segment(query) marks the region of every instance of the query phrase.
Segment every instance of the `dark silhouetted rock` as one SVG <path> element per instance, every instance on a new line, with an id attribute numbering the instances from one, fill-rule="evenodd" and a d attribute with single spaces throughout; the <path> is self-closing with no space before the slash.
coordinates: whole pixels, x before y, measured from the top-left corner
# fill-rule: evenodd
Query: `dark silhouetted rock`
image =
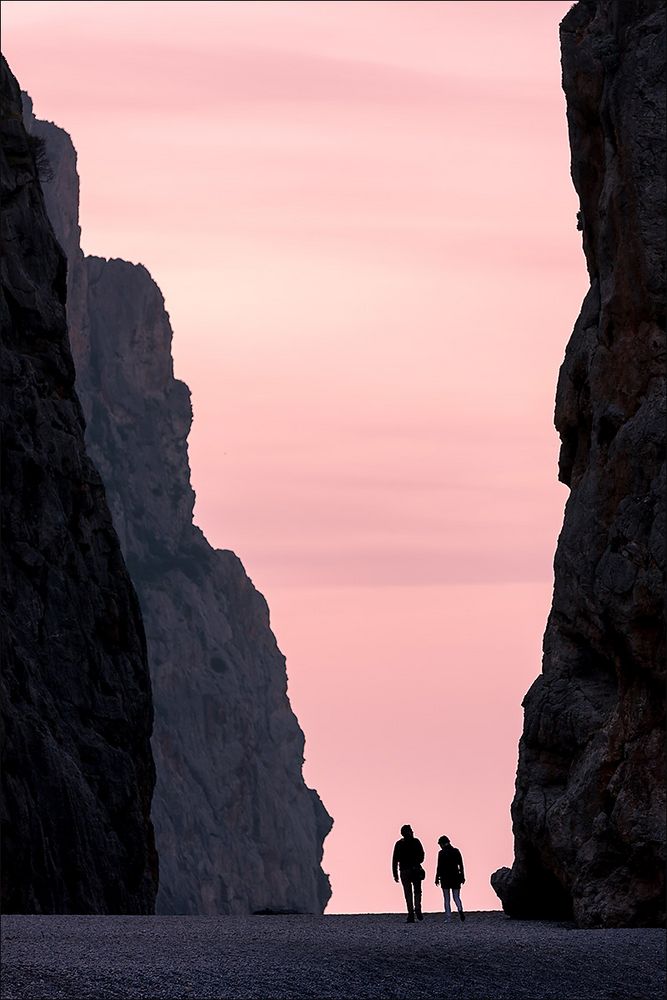
<path id="1" fill-rule="evenodd" d="M 233 552 L 213 550 L 192 520 L 194 494 L 190 484 L 187 442 L 192 416 L 188 386 L 174 378 L 171 351 L 172 333 L 160 291 L 143 265 L 83 256 L 79 243 L 77 157 L 68 134 L 55 126 L 35 119 L 28 101 L 26 117 L 30 133 L 45 138 L 54 180 L 44 185 L 48 211 L 69 261 L 68 313 L 79 395 L 86 415 L 86 444 L 101 474 L 116 528 L 141 604 L 147 636 L 155 706 L 153 745 L 157 771 L 153 816 L 160 859 L 160 889 L 156 908 L 162 913 L 322 912 L 330 896 L 329 881 L 321 870 L 322 844 L 332 822 L 316 793 L 305 786 L 302 776 L 304 738 L 287 698 L 285 662 L 270 628 L 268 608 Z"/>
<path id="2" fill-rule="evenodd" d="M 572 489 L 556 554 L 553 604 L 544 639 L 543 672 L 527 694 L 513 813 L 515 865 L 495 873 L 491 880 L 507 912 L 517 916 L 574 917 L 583 926 L 653 925 L 665 921 L 664 854 L 665 830 L 664 746 L 665 650 L 664 589 L 665 540 L 665 2 L 581 0 L 561 24 L 562 60 L 574 183 L 580 198 L 584 248 L 591 284 L 566 351 L 557 389 L 556 425 L 561 437 L 560 478 Z"/>
<path id="3" fill-rule="evenodd" d="M 50 227 L 37 174 L 35 153 L 44 170 L 43 151 L 23 129 L 19 88 L 3 59 L 1 64 L 2 138 L 2 290 L 1 294 L 2 546 L 2 902 L 4 913 L 152 913 L 157 885 L 157 864 L 150 813 L 155 771 L 150 746 L 152 704 L 144 634 L 137 598 L 126 570 L 99 476 L 85 452 L 83 417 L 74 389 L 74 367 L 68 343 L 65 309 L 66 261 Z"/>

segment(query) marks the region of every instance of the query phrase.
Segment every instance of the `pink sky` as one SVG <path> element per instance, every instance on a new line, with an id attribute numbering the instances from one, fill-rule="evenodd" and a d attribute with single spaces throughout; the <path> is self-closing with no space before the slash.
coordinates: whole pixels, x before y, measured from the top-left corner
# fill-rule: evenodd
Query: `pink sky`
<path id="1" fill-rule="evenodd" d="M 176 371 L 192 388 L 195 419 L 189 443 L 198 522 L 214 545 L 235 549 L 270 605 L 274 630 L 288 661 L 290 698 L 306 734 L 306 775 L 337 821 L 324 852 L 334 891 L 329 912 L 400 910 L 402 895 L 389 876 L 389 857 L 401 823 L 410 822 L 427 848 L 426 906 L 438 909 L 442 897 L 430 883 L 438 836 L 444 832 L 462 849 L 469 873 L 463 898 L 470 909 L 499 907 L 488 874 L 512 859 L 510 817 L 523 694 L 540 670 L 541 639 L 551 598 L 552 560 L 567 492 L 556 480 L 558 441 L 551 422 L 557 372 L 587 281 L 576 223 L 559 63 L 558 24 L 572 2 L 417 2 L 3 3 L 3 44 L 10 66 L 34 99 L 35 113 L 68 129 L 80 154 L 82 239 L 85 252 L 145 263 L 162 289 L 173 324 Z"/>

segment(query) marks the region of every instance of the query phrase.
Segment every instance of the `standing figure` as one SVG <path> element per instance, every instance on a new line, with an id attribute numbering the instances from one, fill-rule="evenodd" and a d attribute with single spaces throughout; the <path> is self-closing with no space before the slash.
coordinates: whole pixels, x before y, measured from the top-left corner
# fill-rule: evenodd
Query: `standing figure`
<path id="1" fill-rule="evenodd" d="M 400 830 L 402 839 L 395 843 L 392 860 L 392 871 L 394 879 L 398 883 L 400 870 L 400 878 L 404 891 L 408 915 L 407 919 L 408 923 L 423 919 L 421 905 L 423 869 L 420 867 L 424 859 L 424 852 L 422 844 L 414 835 L 412 829 L 409 825 L 403 825 Z"/>
<path id="2" fill-rule="evenodd" d="M 465 883 L 465 877 L 462 857 L 460 851 L 451 845 L 449 838 L 445 836 L 441 836 L 438 841 L 441 848 L 438 855 L 435 884 L 440 885 L 443 893 L 446 919 L 450 919 L 451 913 L 450 891 L 453 896 L 461 921 L 466 920 L 460 896 L 460 886 Z"/>

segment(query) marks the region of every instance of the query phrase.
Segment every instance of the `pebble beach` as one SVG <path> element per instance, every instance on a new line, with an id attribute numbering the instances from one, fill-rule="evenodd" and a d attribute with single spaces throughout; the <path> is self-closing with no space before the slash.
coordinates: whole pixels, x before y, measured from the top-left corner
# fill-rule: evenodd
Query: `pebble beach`
<path id="1" fill-rule="evenodd" d="M 2 921 L 2 975 L 0 993 L 3 1000 L 141 998 L 224 998 L 244 1000 L 395 998 L 447 998 L 451 1000 L 656 1000 L 665 994 L 665 937 L 663 929 L 579 930 L 568 924 L 517 921 L 495 912 L 470 912 L 464 924 L 455 918 L 446 923 L 443 914 L 426 914 L 423 922 L 407 925 L 403 914 L 307 915 L 222 917 L 54 916 L 3 916 Z"/>

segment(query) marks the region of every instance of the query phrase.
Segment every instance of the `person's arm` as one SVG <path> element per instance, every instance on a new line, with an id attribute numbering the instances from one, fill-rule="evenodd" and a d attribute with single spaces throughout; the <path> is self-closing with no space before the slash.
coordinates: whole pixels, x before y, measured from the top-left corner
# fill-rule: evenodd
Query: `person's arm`
<path id="1" fill-rule="evenodd" d="M 392 859 L 392 872 L 394 880 L 398 882 L 398 855 L 399 843 L 397 842 L 394 847 Z"/>
<path id="2" fill-rule="evenodd" d="M 417 848 L 416 852 L 417 864 L 422 864 L 424 860 L 425 856 L 423 846 L 417 838 L 416 843 L 416 848 Z"/>
<path id="3" fill-rule="evenodd" d="M 440 872 L 441 852 L 439 852 L 438 857 L 436 868 L 435 881 L 435 886 L 439 885 L 440 881 Z"/>
<path id="4" fill-rule="evenodd" d="M 458 858 L 461 880 L 461 884 L 465 884 L 465 875 L 463 861 L 460 851 L 458 853 Z"/>

